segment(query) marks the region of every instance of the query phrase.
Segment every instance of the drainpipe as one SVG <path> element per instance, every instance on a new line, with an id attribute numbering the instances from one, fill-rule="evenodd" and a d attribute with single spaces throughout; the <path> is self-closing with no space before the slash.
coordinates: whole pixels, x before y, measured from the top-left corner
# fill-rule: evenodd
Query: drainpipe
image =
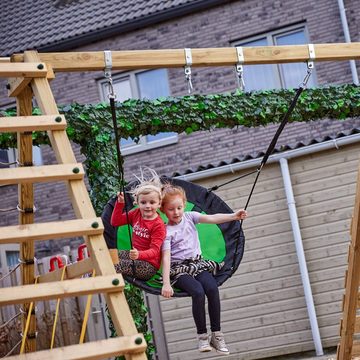
<path id="1" fill-rule="evenodd" d="M 338 0 L 338 3 L 340 14 L 345 40 L 347 43 L 351 43 L 350 33 L 346 16 L 346 9 L 345 9 L 343 0 Z M 357 70 L 355 60 L 350 60 L 350 66 L 352 75 L 353 83 L 359 86 L 359 82 Z"/>
<path id="2" fill-rule="evenodd" d="M 292 187 L 287 159 L 282 158 L 279 160 L 281 169 L 290 217 L 293 233 L 298 260 L 305 297 L 308 314 L 310 322 L 313 340 L 317 356 L 324 355 L 323 351 L 317 319 L 315 309 L 310 283 L 305 256 L 298 219 Z"/>

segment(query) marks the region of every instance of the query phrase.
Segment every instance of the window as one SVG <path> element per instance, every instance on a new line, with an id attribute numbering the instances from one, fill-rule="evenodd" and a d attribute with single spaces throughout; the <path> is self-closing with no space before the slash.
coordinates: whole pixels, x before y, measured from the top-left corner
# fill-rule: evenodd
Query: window
<path id="1" fill-rule="evenodd" d="M 17 157 L 17 150 L 15 149 L 11 149 L 7 150 L 3 149 L 0 149 L 0 168 L 5 168 L 10 167 L 9 163 L 13 163 L 16 161 Z M 41 151 L 40 147 L 34 146 L 33 147 L 33 162 L 35 166 L 38 166 L 43 164 Z"/>
<path id="2" fill-rule="evenodd" d="M 280 64 L 248 65 L 244 66 L 244 78 L 246 91 L 280 88 L 297 88 L 304 78 L 307 70 L 307 66 L 306 63 L 288 63 L 284 64 Z M 304 26 L 298 27 L 289 28 L 285 30 L 275 31 L 235 44 L 235 46 L 250 46 L 248 47 L 260 46 L 295 45 L 308 44 L 308 38 L 306 30 Z M 308 82 L 307 86 L 310 87 L 315 86 L 316 82 L 313 73 Z"/>
<path id="3" fill-rule="evenodd" d="M 6 265 L 9 267 L 13 267 L 17 265 L 18 265 L 19 253 L 19 251 L 5 251 L 6 255 Z"/>
<path id="4" fill-rule="evenodd" d="M 167 71 L 164 69 L 153 70 L 134 72 L 113 76 L 113 87 L 118 101 L 124 101 L 130 98 L 147 99 L 155 99 L 161 97 L 169 96 L 170 92 L 168 82 Z M 177 142 L 177 134 L 172 132 L 165 132 L 154 135 L 148 135 L 141 137 L 139 143 L 135 143 L 131 138 L 125 139 L 121 139 L 121 150 L 123 155 L 130 154 L 170 144 Z M 103 101 L 106 101 L 108 92 L 108 86 L 106 80 L 100 80 L 100 87 Z"/>

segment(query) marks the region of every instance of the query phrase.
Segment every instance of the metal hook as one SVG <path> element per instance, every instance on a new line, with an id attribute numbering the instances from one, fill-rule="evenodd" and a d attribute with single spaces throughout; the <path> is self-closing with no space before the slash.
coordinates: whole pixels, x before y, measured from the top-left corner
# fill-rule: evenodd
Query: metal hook
<path id="1" fill-rule="evenodd" d="M 238 62 L 235 66 L 235 70 L 237 74 L 238 86 L 241 91 L 244 91 L 245 89 L 245 83 L 243 75 L 243 65 L 244 61 L 243 48 L 241 47 L 236 47 Z"/>
<path id="2" fill-rule="evenodd" d="M 315 49 L 313 44 L 308 44 L 309 58 L 309 59 L 307 62 L 307 73 L 304 78 L 304 79 L 300 85 L 298 86 L 304 88 L 305 88 L 314 68 L 315 53 Z"/>
<path id="3" fill-rule="evenodd" d="M 192 57 L 191 50 L 190 48 L 186 48 L 184 49 L 185 55 L 185 61 L 186 65 L 184 67 L 185 78 L 187 82 L 188 88 L 188 93 L 191 94 L 193 90 L 193 87 L 191 77 L 191 73 Z"/>
<path id="4" fill-rule="evenodd" d="M 113 86 L 112 73 L 111 75 L 112 65 L 112 54 L 110 50 L 104 50 L 104 58 L 105 64 L 104 73 L 104 77 L 108 80 L 109 92 L 108 96 L 109 100 L 111 98 L 115 99 L 116 97 Z"/>

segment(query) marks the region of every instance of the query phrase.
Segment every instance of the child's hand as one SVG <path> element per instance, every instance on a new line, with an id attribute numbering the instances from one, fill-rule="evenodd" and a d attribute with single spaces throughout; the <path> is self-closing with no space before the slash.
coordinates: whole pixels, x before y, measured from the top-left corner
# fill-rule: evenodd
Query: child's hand
<path id="1" fill-rule="evenodd" d="M 165 298 L 169 298 L 173 296 L 174 292 L 170 284 L 164 284 L 162 288 L 161 295 L 165 297 Z"/>
<path id="2" fill-rule="evenodd" d="M 135 260 L 139 258 L 139 251 L 136 249 L 134 248 L 130 250 L 129 256 L 131 260 Z"/>
<path id="3" fill-rule="evenodd" d="M 123 203 L 125 202 L 124 198 L 124 194 L 122 192 L 118 192 L 117 195 L 117 200 L 119 203 Z"/>
<path id="4" fill-rule="evenodd" d="M 234 214 L 236 220 L 242 220 L 246 218 L 247 216 L 247 211 L 243 209 L 239 209 L 241 210 L 236 211 Z"/>

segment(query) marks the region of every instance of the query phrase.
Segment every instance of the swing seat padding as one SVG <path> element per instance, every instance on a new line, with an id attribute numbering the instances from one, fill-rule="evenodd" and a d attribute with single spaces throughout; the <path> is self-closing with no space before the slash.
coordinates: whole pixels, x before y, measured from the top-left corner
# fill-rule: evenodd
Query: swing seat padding
<path id="1" fill-rule="evenodd" d="M 218 262 L 225 261 L 224 267 L 214 275 L 219 287 L 237 270 L 243 256 L 244 251 L 245 239 L 242 227 L 239 221 L 230 222 L 218 225 L 210 224 L 200 224 L 196 225 L 198 229 L 202 255 L 206 259 L 213 260 Z M 163 183 L 169 183 L 180 186 L 185 190 L 187 197 L 187 202 L 185 211 L 196 211 L 207 214 L 226 213 L 233 213 L 232 209 L 221 199 L 214 193 L 196 184 L 183 180 L 174 178 L 162 177 L 161 179 Z M 110 224 L 110 220 L 117 197 L 112 197 L 108 202 L 104 208 L 102 215 L 102 220 L 104 224 L 104 236 L 109 250 L 114 248 L 126 250 L 130 249 L 130 243 L 127 225 L 119 227 L 114 227 Z M 161 279 L 161 269 L 154 277 L 147 281 L 144 281 L 127 276 L 124 276 L 125 280 L 131 283 L 145 291 L 155 295 L 160 295 L 162 286 Z M 126 199 L 127 212 L 133 208 L 133 198 L 126 192 Z M 180 297 L 189 296 L 186 292 L 174 288 L 174 297 Z M 126 189 L 130 189 L 137 184 L 134 182 L 127 185 Z M 167 220 L 164 214 L 160 214 L 166 223 Z"/>

